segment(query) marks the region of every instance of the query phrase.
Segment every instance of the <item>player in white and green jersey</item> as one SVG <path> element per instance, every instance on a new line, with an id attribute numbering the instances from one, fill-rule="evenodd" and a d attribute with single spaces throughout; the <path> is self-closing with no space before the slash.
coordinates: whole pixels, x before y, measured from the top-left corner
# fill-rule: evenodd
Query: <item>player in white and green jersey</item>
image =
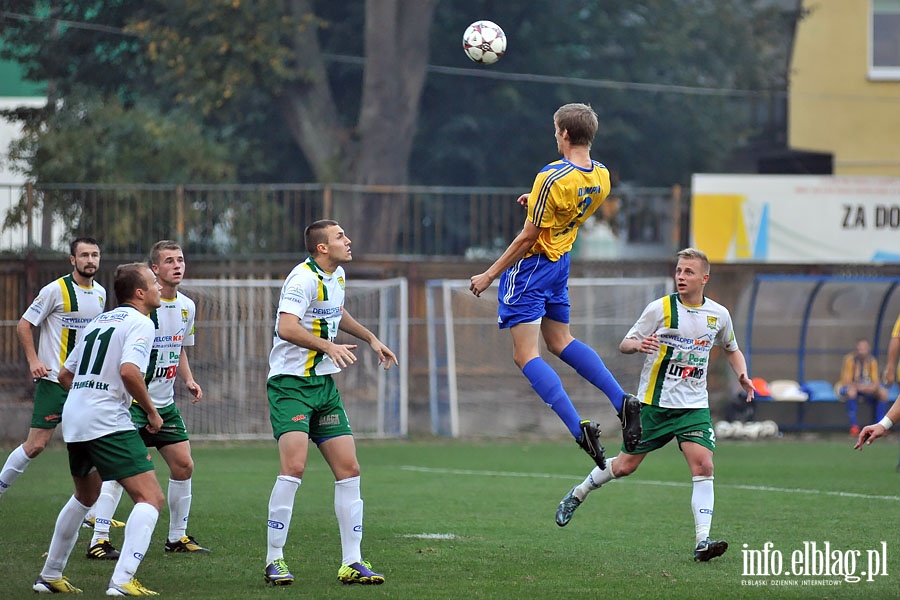
<path id="1" fill-rule="evenodd" d="M 565 526 L 589 493 L 611 480 L 627 476 L 634 472 L 649 453 L 676 439 L 689 467 L 693 482 L 692 507 L 695 529 L 694 560 L 707 561 L 724 553 L 728 546 L 727 542 L 709 538 L 714 504 L 713 477 L 713 455 L 716 440 L 709 410 L 707 385 L 710 351 L 714 345 L 722 347 L 728 362 L 747 394 L 747 402 L 752 401 L 755 391 L 747 372 L 746 361 L 736 342 L 731 317 L 727 309 L 704 295 L 704 288 L 709 279 L 709 261 L 702 251 L 692 248 L 679 251 L 675 274 L 676 293 L 651 302 L 620 344 L 620 351 L 627 354 L 646 353 L 638 396 L 645 403 L 641 413 L 643 437 L 636 449 L 629 451 L 623 447 L 619 455 L 609 460 L 607 470 L 594 469 L 585 480 L 566 495 L 557 508 L 556 519 L 558 526 Z"/>
<path id="2" fill-rule="evenodd" d="M 126 523 L 123 550 L 108 584 L 107 595 L 131 596 L 156 594 L 142 586 L 134 576 L 147 550 L 164 498 L 145 447 L 131 420 L 130 407 L 133 398 L 148 412 L 148 431 L 155 432 L 162 426 L 162 419 L 149 397 L 144 380 L 154 335 L 154 325 L 147 315 L 160 304 L 160 290 L 154 274 L 146 264 L 134 263 L 117 267 L 114 285 L 118 308 L 101 314 L 85 327 L 83 335 L 59 372 L 59 382 L 69 393 L 63 412 L 62 430 L 67 449 L 75 492 L 59 513 L 45 563 L 32 589 L 40 593 L 75 593 L 80 592 L 63 574 L 83 520 L 99 496 L 102 480 L 118 480 L 135 503 Z"/>
<path id="3" fill-rule="evenodd" d="M 26 440 L 9 455 L 0 473 L 0 496 L 4 493 L 24 471 L 32 459 L 43 451 L 60 422 L 66 393 L 57 380 L 59 370 L 78 340 L 78 335 L 89 321 L 103 312 L 106 296 L 104 288 L 94 280 L 100 263 L 100 250 L 98 242 L 92 238 L 78 238 L 70 243 L 70 261 L 74 271 L 44 286 L 17 324 L 17 334 L 26 356 L 31 376 L 36 382 L 32 420 Z M 34 330 L 40 328 L 39 343 L 36 351 L 34 341 Z"/>
<path id="4" fill-rule="evenodd" d="M 360 494 L 360 470 L 349 422 L 332 375 L 355 362 L 355 344 L 335 343 L 339 330 L 367 342 L 386 369 L 398 362 L 394 353 L 344 309 L 344 264 L 352 260 L 350 240 L 336 221 L 322 220 L 308 226 L 304 234 L 309 258 L 294 268 L 284 282 L 277 311 L 274 341 L 270 356 L 267 389 L 273 433 L 278 445 L 281 467 L 269 499 L 265 581 L 279 587 L 293 583 L 294 578 L 284 560 L 283 551 L 291 521 L 294 499 L 305 470 L 310 439 L 317 445 L 335 477 L 334 507 L 339 527 L 342 550 L 342 561 L 337 577 L 344 584 L 381 584 L 385 576 L 374 572 L 361 555 L 363 504 Z"/>
<path id="5" fill-rule="evenodd" d="M 194 379 L 184 348 L 194 345 L 195 302 L 177 290 L 185 275 L 186 264 L 181 246 L 172 240 L 161 240 L 152 247 L 150 255 L 150 267 L 156 275 L 162 291 L 161 305 L 149 314 L 155 325 L 155 333 L 146 380 L 151 399 L 164 421 L 159 431 L 152 433 L 147 430 L 147 413 L 136 403 L 132 404 L 131 417 L 147 447 L 156 447 L 170 468 L 170 475 L 167 491 L 167 501 L 170 515 L 169 530 L 165 544 L 165 552 L 210 552 L 186 533 L 191 505 L 193 464 L 189 439 L 182 416 L 175 402 L 175 386 L 176 374 L 182 379 L 196 403 L 203 397 L 202 389 Z M 113 516 L 122 494 L 122 488 L 114 481 L 104 482 L 99 499 L 94 509 L 95 519 L 94 532 L 87 553 L 89 559 L 116 559 L 119 553 L 110 541 L 109 531 Z"/>

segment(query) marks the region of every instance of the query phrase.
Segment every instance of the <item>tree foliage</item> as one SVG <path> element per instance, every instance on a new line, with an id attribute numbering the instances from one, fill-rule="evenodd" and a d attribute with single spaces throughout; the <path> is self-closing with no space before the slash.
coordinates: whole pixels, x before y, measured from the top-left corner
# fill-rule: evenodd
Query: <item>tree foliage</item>
<path id="1" fill-rule="evenodd" d="M 369 0 L 362 2 L 291 0 L 258 3 L 245 0 L 70 0 L 66 2 L 0 0 L 0 10 L 27 18 L 3 18 L 3 56 L 20 61 L 31 80 L 49 82 L 49 109 L 28 113 L 28 135 L 13 150 L 37 181 L 184 181 L 405 183 L 528 187 L 535 171 L 554 158 L 551 115 L 561 103 L 590 102 L 602 120 L 593 153 L 621 179 L 641 186 L 687 183 L 692 172 L 721 170 L 732 149 L 751 143 L 766 124 L 756 114 L 785 90 L 790 33 L 797 15 L 777 9 L 778 3 L 756 0 L 534 0 L 526 3 L 497 0 Z M 469 62 L 459 44 L 467 24 L 486 17 L 502 25 L 509 39 L 508 54 L 497 64 L 486 68 Z M 389 246 L 397 220 L 387 204 L 354 212 L 338 203 L 337 210 L 358 229 L 377 227 Z"/>
<path id="2" fill-rule="evenodd" d="M 485 0 L 478 2 L 441 2 L 436 22 L 450 24 L 437 32 L 433 52 L 433 63 L 462 67 L 472 66 L 459 49 L 459 36 L 474 14 L 489 15 L 508 35 L 508 51 L 501 61 L 486 70 L 564 79 L 547 84 L 536 77 L 507 80 L 437 74 L 430 76 L 425 92 L 413 176 L 417 181 L 429 176 L 431 184 L 529 185 L 535 171 L 555 157 L 551 114 L 565 102 L 588 102 L 598 111 L 601 125 L 592 155 L 607 164 L 621 180 L 641 185 L 688 184 L 692 172 L 722 170 L 731 151 L 753 140 L 764 123 L 754 111 L 775 99 L 782 99 L 786 84 L 789 44 L 796 14 L 779 9 L 774 3 L 737 0 L 609 0 L 597 1 L 561 0 L 518 3 Z"/>

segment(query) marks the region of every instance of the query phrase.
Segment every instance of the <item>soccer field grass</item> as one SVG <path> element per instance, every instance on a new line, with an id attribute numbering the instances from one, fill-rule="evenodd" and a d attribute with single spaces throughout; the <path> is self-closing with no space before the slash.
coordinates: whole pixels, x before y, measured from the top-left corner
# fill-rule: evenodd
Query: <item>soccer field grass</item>
<path id="1" fill-rule="evenodd" d="M 333 508 L 333 486 L 330 472 L 315 449 L 297 496 L 285 558 L 297 580 L 292 587 L 268 588 L 263 582 L 267 502 L 279 464 L 274 443 L 195 443 L 194 495 L 189 532 L 214 551 L 208 555 L 163 554 L 169 512 L 164 508 L 137 578 L 148 587 L 169 598 L 340 598 L 465 599 L 644 598 L 896 598 L 900 564 L 897 558 L 900 523 L 900 473 L 895 473 L 898 445 L 894 435 L 856 453 L 848 438 L 818 441 L 721 442 L 716 454 L 716 503 L 712 537 L 729 540 L 728 553 L 708 563 L 693 563 L 694 534 L 690 506 L 691 484 L 686 466 L 674 443 L 650 456 L 633 476 L 607 485 L 586 500 L 565 529 L 554 524 L 554 512 L 561 497 L 590 470 L 592 463 L 573 443 L 560 440 L 489 443 L 445 441 L 358 441 L 365 512 L 364 556 L 387 578 L 382 586 L 342 586 L 336 579 L 341 549 Z M 0 501 L 3 542 L 0 546 L 0 599 L 34 598 L 30 585 L 41 569 L 57 513 L 72 491 L 63 447 L 55 445 L 36 460 Z M 869 558 L 887 556 L 877 575 L 854 583 L 833 575 L 785 575 L 792 567 L 791 557 L 815 543 L 818 551 L 828 548 L 831 570 L 866 572 Z M 90 597 L 101 597 L 114 564 L 84 559 L 90 531 L 83 529 L 65 574 Z M 782 556 L 782 575 L 746 574 L 748 551 L 762 551 L 770 541 L 766 563 L 775 569 L 774 556 Z M 115 516 L 124 521 L 132 504 L 126 496 Z M 167 479 L 165 463 L 153 452 L 159 475 Z M 113 543 L 120 548 L 123 529 L 112 530 Z"/>

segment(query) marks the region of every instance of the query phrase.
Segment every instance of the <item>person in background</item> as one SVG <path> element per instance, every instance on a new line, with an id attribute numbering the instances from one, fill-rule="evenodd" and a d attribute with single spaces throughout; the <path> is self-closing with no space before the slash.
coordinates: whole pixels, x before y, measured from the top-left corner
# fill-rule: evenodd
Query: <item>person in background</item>
<path id="1" fill-rule="evenodd" d="M 159 594 L 146 588 L 134 576 L 146 553 L 164 498 L 151 461 L 140 435 L 134 426 L 129 410 L 133 399 L 146 411 L 148 422 L 146 428 L 152 433 L 157 432 L 164 422 L 151 400 L 143 377 L 148 367 L 155 328 L 148 314 L 160 305 L 160 291 L 155 276 L 145 263 L 130 263 L 116 268 L 114 286 L 118 307 L 96 317 L 83 329 L 83 335 L 61 368 L 58 377 L 60 385 L 69 392 L 63 409 L 62 432 L 66 444 L 75 491 L 58 515 L 44 566 L 32 587 L 37 593 L 81 593 L 63 574 L 83 520 L 99 496 L 102 480 L 117 480 L 133 500 L 134 506 L 126 522 L 123 549 L 106 589 L 108 596 L 145 596 Z"/>
<path id="2" fill-rule="evenodd" d="M 846 403 L 846 409 L 850 427 L 850 435 L 857 436 L 860 432 L 858 421 L 858 405 L 860 399 L 864 400 L 872 406 L 874 420 L 878 421 L 884 416 L 887 409 L 887 389 L 879 382 L 879 372 L 877 360 L 872 354 L 868 340 L 861 338 L 856 341 L 855 351 L 847 354 L 843 359 L 839 385 L 839 393 Z"/>
<path id="3" fill-rule="evenodd" d="M 170 473 L 167 491 L 167 502 L 169 510 L 169 529 L 164 548 L 165 552 L 188 553 L 209 553 L 208 549 L 202 546 L 186 532 L 191 508 L 193 463 L 189 438 L 184 421 L 175 402 L 175 384 L 176 374 L 181 378 L 195 403 L 203 399 L 202 389 L 194 379 L 184 347 L 194 346 L 195 302 L 178 290 L 185 274 L 186 264 L 181 246 L 172 240 L 160 240 L 151 248 L 150 265 L 161 287 L 161 305 L 149 314 L 156 327 L 150 362 L 146 377 L 150 396 L 165 423 L 158 432 L 152 433 L 146 429 L 147 415 L 138 403 L 133 403 L 131 409 L 132 419 L 147 447 L 156 447 L 168 466 Z M 91 559 L 116 559 L 120 554 L 110 542 L 109 533 L 113 515 L 122 495 L 122 488 L 116 481 L 105 481 L 94 509 L 94 531 L 86 556 Z"/>
<path id="4" fill-rule="evenodd" d="M 11 452 L 0 472 L 0 495 L 1 497 L 26 469 L 31 461 L 43 451 L 61 420 L 66 391 L 58 382 L 58 373 L 69 353 L 75 346 L 85 325 L 104 310 L 106 291 L 95 279 L 100 263 L 100 248 L 96 238 L 80 237 L 70 243 L 70 262 L 73 267 L 73 272 L 44 286 L 19 321 L 16 330 L 18 338 L 26 356 L 31 377 L 36 381 L 31 425 L 25 441 Z M 40 339 L 36 350 L 33 329 L 40 327 Z"/>

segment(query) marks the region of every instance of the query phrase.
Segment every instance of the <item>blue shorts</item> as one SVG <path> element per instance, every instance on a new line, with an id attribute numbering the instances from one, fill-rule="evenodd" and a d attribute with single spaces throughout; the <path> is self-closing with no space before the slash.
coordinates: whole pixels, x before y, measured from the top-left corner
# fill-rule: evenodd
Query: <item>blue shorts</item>
<path id="1" fill-rule="evenodd" d="M 498 294 L 498 323 L 500 328 L 504 329 L 523 323 L 533 322 L 545 316 L 557 322 L 569 323 L 570 305 L 568 291 L 568 281 L 570 269 L 570 254 L 565 252 L 557 262 L 550 261 L 545 255 L 534 255 L 520 260 L 501 275 Z"/>

